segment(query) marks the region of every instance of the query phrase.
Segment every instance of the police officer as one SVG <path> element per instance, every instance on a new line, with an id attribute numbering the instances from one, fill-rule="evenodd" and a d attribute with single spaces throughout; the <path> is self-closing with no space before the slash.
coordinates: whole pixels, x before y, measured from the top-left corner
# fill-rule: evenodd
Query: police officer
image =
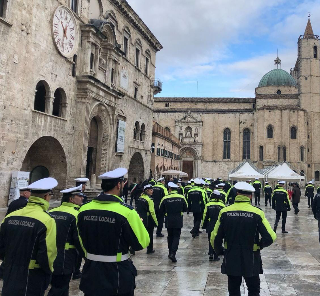
<path id="1" fill-rule="evenodd" d="M 226 205 L 227 201 L 227 195 L 223 188 L 224 188 L 225 184 L 226 183 L 220 183 L 217 185 L 217 189 L 220 193 L 222 197 L 221 198 L 221 199 Z"/>
<path id="2" fill-rule="evenodd" d="M 203 186 L 205 182 L 201 179 L 197 178 L 193 181 L 195 182 L 195 186 L 191 189 L 189 191 L 187 201 L 188 199 L 189 211 L 193 211 L 194 222 L 194 226 L 192 230 L 189 232 L 191 233 L 193 238 L 198 237 L 200 232 L 199 230 L 203 213 L 204 211 L 205 205 L 207 202 L 207 195 L 205 189 L 201 186 Z"/>
<path id="3" fill-rule="evenodd" d="M 148 184 L 144 186 L 144 191 L 142 195 L 137 199 L 136 205 L 136 209 L 138 213 L 142 219 L 143 223 L 147 230 L 149 234 L 150 238 L 150 243 L 148 247 L 147 248 L 147 254 L 151 254 L 155 252 L 153 248 L 153 233 L 154 227 L 158 225 L 158 223 L 155 212 L 153 200 L 152 199 L 153 189 L 151 184 Z"/>
<path id="4" fill-rule="evenodd" d="M 207 196 L 207 202 L 211 201 L 210 200 L 210 197 L 213 191 L 209 186 L 210 184 L 206 182 L 205 181 L 204 188 L 206 190 Z"/>
<path id="5" fill-rule="evenodd" d="M 178 193 L 179 186 L 172 182 L 168 183 L 169 190 L 169 194 L 165 196 L 162 200 L 160 204 L 160 211 L 166 216 L 165 225 L 167 229 L 168 235 L 167 239 L 168 241 L 168 245 L 169 253 L 168 258 L 173 262 L 177 262 L 176 253 L 178 249 L 181 232 L 181 228 L 183 227 L 183 212 L 187 211 L 188 204 L 184 196 L 179 194 Z"/>
<path id="6" fill-rule="evenodd" d="M 160 213 L 159 208 L 160 203 L 164 196 L 166 196 L 168 193 L 167 189 L 165 186 L 165 179 L 162 177 L 157 180 L 157 184 L 153 186 L 153 193 L 152 197 L 154 202 L 155 211 L 158 223 L 158 226 L 156 232 L 156 236 L 159 237 L 164 237 L 164 234 L 163 236 L 162 231 L 164 220 L 164 216 Z"/>
<path id="7" fill-rule="evenodd" d="M 177 182 L 178 187 L 179 185 L 178 192 L 179 194 L 184 195 L 184 187 L 182 185 L 182 181 L 180 178 Z"/>
<path id="8" fill-rule="evenodd" d="M 78 235 L 76 224 L 76 220 L 78 213 L 78 211 L 83 202 L 82 185 L 60 191 L 63 194 L 61 206 L 53 209 L 49 212 L 56 222 L 57 230 L 57 251 L 58 251 L 56 259 L 54 263 L 54 270 L 51 281 L 51 288 L 47 296 L 69 296 L 69 285 L 72 274 L 75 270 L 75 266 L 77 261 L 78 253 L 82 254 L 78 257 L 83 258 L 83 254 Z"/>
<path id="9" fill-rule="evenodd" d="M 75 179 L 76 183 L 76 187 L 81 186 L 81 192 L 83 195 L 83 204 L 85 204 L 88 202 L 87 197 L 84 193 L 86 188 L 87 182 L 89 182 L 89 180 L 88 178 L 80 177 L 82 178 L 77 178 Z M 82 261 L 82 257 L 79 255 L 77 259 L 75 270 L 72 278 L 74 280 L 80 279 L 82 275 L 81 271 L 80 270 Z"/>
<path id="10" fill-rule="evenodd" d="M 271 206 L 271 200 L 272 192 L 272 188 L 269 184 L 268 182 L 265 182 L 264 190 L 265 200 L 265 206 L 269 205 L 268 204 L 268 201 L 270 206 Z"/>
<path id="11" fill-rule="evenodd" d="M 227 194 L 227 198 L 228 202 L 229 205 L 233 204 L 236 196 L 237 195 L 237 191 L 235 187 L 234 186 L 237 182 L 238 181 L 233 181 L 233 185 L 229 190 Z"/>
<path id="12" fill-rule="evenodd" d="M 188 181 L 186 186 L 184 188 L 184 194 L 187 199 L 188 191 L 194 186 L 191 185 L 191 181 Z"/>
<path id="13" fill-rule="evenodd" d="M 221 195 L 219 191 L 218 190 L 214 190 L 210 197 L 210 201 L 205 205 L 205 208 L 202 221 L 202 227 L 204 230 L 205 228 L 208 235 L 209 247 L 209 261 L 216 261 L 220 260 L 218 256 L 215 252 L 210 242 L 211 234 L 214 228 L 215 224 L 218 219 L 219 214 L 221 210 L 225 207 L 224 203 L 220 200 Z"/>
<path id="14" fill-rule="evenodd" d="M 260 197 L 261 187 L 262 187 L 261 183 L 258 178 L 255 178 L 255 180 L 252 185 L 255 189 L 255 206 L 260 205 Z"/>
<path id="15" fill-rule="evenodd" d="M 310 208 L 313 202 L 314 194 L 314 184 L 313 186 L 312 181 L 309 181 L 308 184 L 305 189 L 305 196 L 309 197 L 308 198 L 308 208 Z"/>
<path id="16" fill-rule="evenodd" d="M 83 249 L 86 255 L 86 260 L 84 265 L 80 284 L 80 288 L 86 296 L 124 295 L 129 296 L 134 295 L 135 283 L 135 279 L 137 272 L 135 267 L 129 257 L 128 252 L 130 246 L 135 251 L 144 249 L 149 245 L 150 241 L 149 235 L 142 222 L 137 212 L 130 206 L 124 203 L 122 198 L 123 184 L 123 176 L 127 173 L 127 169 L 119 168 L 99 176 L 102 181 L 101 185 L 103 192 L 89 203 L 82 206 L 79 211 L 77 225 Z"/>
<path id="17" fill-rule="evenodd" d="M 87 197 L 84 193 L 86 189 L 87 184 L 89 181 L 89 179 L 87 178 L 77 178 L 75 179 L 76 183 L 76 187 L 81 186 L 81 192 L 83 195 L 83 204 L 87 203 L 88 201 L 87 202 Z"/>
<path id="18" fill-rule="evenodd" d="M 2 296 L 43 296 L 50 282 L 51 275 L 53 271 L 53 263 L 57 255 L 56 238 L 56 225 L 55 221 L 47 212 L 53 189 L 59 184 L 54 178 L 45 178 L 32 183 L 28 187 L 31 191 L 31 195 L 28 203 L 25 207 L 6 216 L 1 225 L 0 232 L 0 258 L 4 260 L 4 271 Z"/>
<path id="19" fill-rule="evenodd" d="M 211 236 L 211 243 L 218 255 L 223 253 L 222 243 L 224 239 L 225 250 L 223 263 L 221 268 L 221 272 L 228 275 L 228 285 L 229 295 L 241 295 L 240 291 L 240 287 L 243 276 L 245 280 L 248 288 L 248 294 L 253 296 L 260 295 L 260 281 L 259 274 L 263 274 L 260 250 L 272 244 L 276 238 L 276 235 L 271 228 L 269 223 L 265 217 L 264 212 L 258 208 L 251 205 L 252 199 L 252 193 L 256 192 L 253 186 L 245 182 L 238 182 L 235 186 L 237 190 L 237 195 L 235 199 L 235 203 L 221 210 L 219 217 Z"/>
<path id="20" fill-rule="evenodd" d="M 287 211 L 291 210 L 290 206 L 290 202 L 288 192 L 283 188 L 285 183 L 285 181 L 279 181 L 278 184 L 278 189 L 275 189 L 272 196 L 272 207 L 276 212 L 276 218 L 274 226 L 274 231 L 275 233 L 277 228 L 281 215 L 282 217 L 282 233 L 288 233 L 285 229 L 286 220 L 287 216 Z"/>
<path id="21" fill-rule="evenodd" d="M 28 201 L 29 198 L 31 194 L 31 190 L 26 187 L 22 187 L 21 189 L 20 187 L 20 196 L 18 199 L 14 200 L 9 204 L 6 216 L 11 213 L 15 211 L 23 208 L 27 205 Z"/>

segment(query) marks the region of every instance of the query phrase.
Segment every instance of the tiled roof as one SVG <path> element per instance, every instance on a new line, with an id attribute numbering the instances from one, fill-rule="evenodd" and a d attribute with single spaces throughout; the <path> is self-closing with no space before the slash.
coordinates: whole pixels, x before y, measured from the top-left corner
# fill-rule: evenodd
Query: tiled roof
<path id="1" fill-rule="evenodd" d="M 305 30 L 304 37 L 307 38 L 314 35 L 310 19 L 308 19 L 308 22 Z"/>

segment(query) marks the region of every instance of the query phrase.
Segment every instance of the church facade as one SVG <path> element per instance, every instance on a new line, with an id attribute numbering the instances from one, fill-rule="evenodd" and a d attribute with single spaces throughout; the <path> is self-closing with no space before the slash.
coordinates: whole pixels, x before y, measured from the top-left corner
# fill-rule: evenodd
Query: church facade
<path id="1" fill-rule="evenodd" d="M 154 119 L 161 125 L 169 129 L 174 135 L 180 139 L 181 146 L 180 155 L 180 169 L 187 172 L 190 177 L 196 177 L 227 178 L 229 172 L 245 160 L 249 160 L 262 169 L 286 161 L 297 172 L 305 176 L 307 180 L 319 181 L 320 161 L 320 151 L 317 144 L 320 137 L 320 67 L 319 36 L 315 35 L 309 18 L 304 34 L 298 38 L 298 55 L 296 63 L 290 74 L 280 68 L 281 62 L 278 57 L 275 61 L 277 67 L 263 76 L 256 90 L 254 98 L 182 98 L 159 97 L 155 98 Z"/>
<path id="2" fill-rule="evenodd" d="M 149 177 L 150 171 L 153 117 L 153 96 L 161 90 L 161 83 L 155 79 L 156 54 L 163 47 L 147 26 L 126 1 L 114 0 L 6 0 L 0 2 L 0 122 L 1 126 L 0 157 L 0 187 L 1 195 L 0 206 L 6 205 L 13 170 L 30 172 L 30 182 L 48 176 L 56 178 L 59 183 L 57 191 L 74 184 L 74 177 L 88 177 L 92 187 L 99 186 L 97 176 L 106 171 L 120 166 L 129 168 L 129 176 L 138 176 L 142 180 Z"/>

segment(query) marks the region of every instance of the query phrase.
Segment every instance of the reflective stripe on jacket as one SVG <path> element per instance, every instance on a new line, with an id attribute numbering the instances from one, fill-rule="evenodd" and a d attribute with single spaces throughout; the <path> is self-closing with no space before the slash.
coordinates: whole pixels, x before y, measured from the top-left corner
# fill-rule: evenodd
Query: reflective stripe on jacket
<path id="1" fill-rule="evenodd" d="M 211 244 L 214 248 L 217 254 L 221 254 L 223 249 L 222 244 L 223 240 L 225 250 L 223 263 L 221 269 L 223 274 L 235 276 L 244 276 L 249 277 L 259 275 L 262 271 L 262 263 L 260 253 L 260 249 L 267 247 L 273 243 L 276 238 L 276 236 L 265 216 L 263 211 L 251 205 L 251 199 L 245 196 L 237 195 L 235 199 L 235 203 L 221 210 L 210 239 Z"/>
<path id="2" fill-rule="evenodd" d="M 49 203 L 42 198 L 30 196 L 27 206 L 6 216 L 1 225 L 0 234 L 0 258 L 4 260 L 4 270 L 2 296 L 27 296 L 29 291 L 38 291 L 45 288 L 49 283 L 51 275 L 53 271 L 53 264 L 57 254 L 56 239 L 56 224 L 54 219 L 46 212 L 49 207 Z"/>

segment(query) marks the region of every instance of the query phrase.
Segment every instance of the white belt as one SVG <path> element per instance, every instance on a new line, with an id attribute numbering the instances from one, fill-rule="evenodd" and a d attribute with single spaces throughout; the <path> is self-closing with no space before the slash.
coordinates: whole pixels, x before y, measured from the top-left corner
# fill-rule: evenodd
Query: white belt
<path id="1" fill-rule="evenodd" d="M 122 255 L 121 253 L 117 253 L 119 254 L 115 256 L 112 256 L 98 255 L 87 253 L 87 259 L 94 261 L 101 262 L 119 262 L 124 261 L 128 259 L 129 259 L 129 255 L 127 254 Z"/>

